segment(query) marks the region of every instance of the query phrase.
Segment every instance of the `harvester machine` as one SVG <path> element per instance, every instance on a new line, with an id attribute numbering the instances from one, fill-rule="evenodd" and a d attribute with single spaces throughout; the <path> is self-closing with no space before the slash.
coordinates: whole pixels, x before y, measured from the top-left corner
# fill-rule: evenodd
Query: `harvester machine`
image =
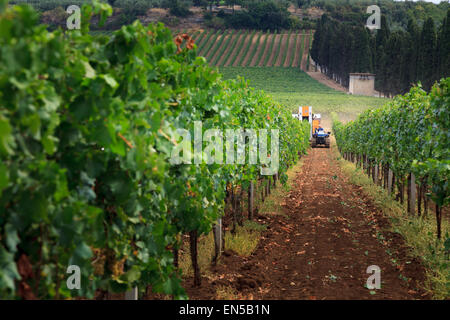
<path id="1" fill-rule="evenodd" d="M 320 124 L 321 120 L 321 115 L 312 113 L 312 106 L 299 106 L 299 112 L 297 116 L 299 120 L 304 121 L 309 121 L 311 130 L 310 133 L 310 137 L 311 147 L 315 148 L 319 145 L 322 145 L 329 149 L 330 145 L 330 136 L 331 132 L 327 132 L 322 128 Z"/>

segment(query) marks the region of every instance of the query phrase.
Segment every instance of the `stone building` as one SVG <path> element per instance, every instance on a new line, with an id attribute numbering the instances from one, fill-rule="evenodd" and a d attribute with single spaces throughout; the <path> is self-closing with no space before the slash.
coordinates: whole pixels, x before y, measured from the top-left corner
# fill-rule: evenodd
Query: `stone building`
<path id="1" fill-rule="evenodd" d="M 375 83 L 375 74 L 367 73 L 350 73 L 349 90 L 350 94 L 358 95 L 373 96 L 375 93 L 374 85 Z"/>

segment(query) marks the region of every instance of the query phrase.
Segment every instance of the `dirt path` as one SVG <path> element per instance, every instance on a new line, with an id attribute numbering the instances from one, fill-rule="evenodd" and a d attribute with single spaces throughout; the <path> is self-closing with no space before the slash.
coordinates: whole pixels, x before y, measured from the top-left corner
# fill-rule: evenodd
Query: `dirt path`
<path id="1" fill-rule="evenodd" d="M 243 51 L 245 46 L 248 46 L 248 50 L 240 66 L 247 66 L 248 61 L 252 59 L 253 57 L 252 53 L 253 53 L 255 49 L 258 50 L 259 45 L 262 38 L 262 36 L 260 33 L 256 33 L 248 40 L 249 41 L 243 45 Z M 239 62 L 237 58 L 233 66 L 237 66 Z M 248 42 L 251 42 L 250 45 Z"/>
<path id="2" fill-rule="evenodd" d="M 267 40 L 266 45 L 263 52 L 262 56 L 259 62 L 258 61 L 258 66 L 264 66 L 264 62 L 268 54 L 271 54 L 271 52 L 269 52 L 269 50 L 271 46 L 273 40 L 274 34 L 270 34 L 268 35 L 267 36 Z"/>
<path id="3" fill-rule="evenodd" d="M 300 63 L 301 47 L 302 49 L 303 34 L 298 34 L 297 37 L 297 43 L 295 51 L 295 54 L 292 66 L 290 67 L 299 67 Z"/>
<path id="4" fill-rule="evenodd" d="M 290 65 L 291 59 L 293 54 L 295 54 L 294 49 L 294 45 L 296 45 L 296 41 L 297 34 L 291 34 L 289 40 L 288 40 L 289 42 L 287 55 L 283 65 L 285 67 L 290 67 Z"/>
<path id="5" fill-rule="evenodd" d="M 229 32 L 228 34 L 219 36 L 216 41 L 216 45 L 215 43 L 212 49 L 211 47 L 211 52 L 214 52 L 214 50 L 216 50 L 214 54 L 213 56 L 208 55 L 207 59 L 209 64 L 213 66 L 217 58 L 220 54 L 224 46 L 228 44 L 228 41 L 231 36 L 232 38 L 232 36 Z M 221 41 L 221 37 L 225 37 L 223 39 L 223 41 Z M 215 49 L 218 45 L 218 49 L 217 50 Z"/>
<path id="6" fill-rule="evenodd" d="M 301 172 L 297 172 L 291 191 L 282 202 L 284 215 L 277 214 L 258 216 L 258 222 L 267 224 L 267 231 L 264 232 L 257 248 L 251 256 L 246 258 L 240 257 L 232 252 L 226 251 L 220 264 L 212 269 L 208 277 L 203 279 L 202 287 L 192 289 L 190 280 L 186 284 L 188 293 L 192 299 L 215 299 L 218 286 L 233 287 L 240 298 L 253 299 L 421 299 L 429 298 L 421 288 L 424 280 L 425 271 L 418 259 L 409 257 L 408 250 L 402 238 L 398 234 L 387 231 L 388 221 L 363 193 L 360 187 L 351 184 L 341 170 L 331 149 L 317 148 L 310 150 L 304 161 Z M 381 268 L 381 289 L 372 292 L 364 287 L 369 276 L 366 272 L 367 266 L 376 265 Z"/>
<path id="7" fill-rule="evenodd" d="M 227 46 L 221 57 L 218 60 L 216 64 L 217 66 L 221 66 L 225 62 L 231 58 L 235 52 L 235 50 L 239 44 L 240 40 L 246 35 L 242 33 L 240 34 L 233 34 L 231 39 L 230 39 L 229 43 L 226 44 Z M 233 49 L 232 53 L 233 54 L 229 54 L 231 49 Z M 236 43 L 235 47 L 232 46 Z"/>
<path id="8" fill-rule="evenodd" d="M 239 52 L 237 52 L 237 56 L 233 63 L 233 67 L 235 67 L 239 65 L 239 61 L 241 61 L 242 56 L 244 53 L 246 47 L 247 49 L 247 45 L 250 40 L 250 39 L 252 36 L 253 35 L 249 32 L 245 34 L 241 41 L 245 42 L 242 45 Z"/>
<path id="9" fill-rule="evenodd" d="M 331 88 L 339 91 L 346 92 L 347 92 L 347 88 L 346 88 L 333 80 L 329 78 L 324 74 L 319 71 L 315 72 L 311 71 L 306 73 L 314 79 Z"/>
<path id="10" fill-rule="evenodd" d="M 208 40 L 204 45 L 202 43 L 201 49 L 199 53 L 200 56 L 204 56 L 204 58 L 206 53 L 207 55 L 206 49 L 211 45 L 213 41 L 215 41 L 217 37 L 221 37 L 219 36 L 221 35 L 217 36 L 217 34 L 215 33 L 211 35 Z M 213 47 L 215 45 L 214 43 Z M 204 41 L 206 41 L 205 39 Z"/>
<path id="11" fill-rule="evenodd" d="M 288 42 L 290 34 L 284 34 L 281 36 L 283 36 L 281 40 L 280 41 L 281 50 L 280 50 L 277 58 L 274 64 L 274 66 L 281 66 L 284 61 L 282 61 L 285 56 L 284 54 L 288 45 Z"/>
<path id="12" fill-rule="evenodd" d="M 304 39 L 303 51 L 302 55 L 301 64 L 300 66 L 301 70 L 306 71 L 307 60 L 308 58 L 309 47 L 310 35 L 308 34 L 306 34 Z"/>
<path id="13" fill-rule="evenodd" d="M 200 40 L 203 38 L 205 34 L 203 30 L 199 30 L 195 32 L 194 33 L 192 37 L 193 38 L 195 43 L 197 44 L 199 41 Z"/>
<path id="14" fill-rule="evenodd" d="M 250 57 L 250 66 L 254 66 L 256 65 L 258 61 L 257 60 L 259 56 L 261 51 L 265 50 L 265 46 L 264 48 L 263 45 L 267 36 L 266 34 L 262 34 L 258 43 L 253 44 L 256 45 L 257 45 L 257 50 L 254 55 Z M 248 58 L 249 57 L 245 58 L 248 59 Z"/>
<path id="15" fill-rule="evenodd" d="M 280 34 L 276 34 L 274 44 L 272 48 L 272 52 L 268 54 L 270 54 L 270 56 L 266 66 L 274 66 L 274 62 L 277 57 L 276 58 L 277 51 L 279 54 L 279 47 L 281 44 L 282 36 L 284 36 Z"/>

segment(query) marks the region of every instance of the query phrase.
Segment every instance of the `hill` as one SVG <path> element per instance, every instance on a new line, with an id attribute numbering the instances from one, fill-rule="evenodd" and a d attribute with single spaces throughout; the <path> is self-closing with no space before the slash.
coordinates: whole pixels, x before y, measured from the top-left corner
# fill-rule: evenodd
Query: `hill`
<path id="1" fill-rule="evenodd" d="M 277 32 L 265 32 L 246 30 L 199 30 L 191 33 L 198 48 L 199 54 L 205 57 L 212 66 L 241 66 L 245 67 L 250 66 L 270 67 L 274 66 L 299 68 L 306 70 L 308 66 L 309 50 L 312 43 L 312 38 L 313 34 L 311 30 L 275 33 Z"/>

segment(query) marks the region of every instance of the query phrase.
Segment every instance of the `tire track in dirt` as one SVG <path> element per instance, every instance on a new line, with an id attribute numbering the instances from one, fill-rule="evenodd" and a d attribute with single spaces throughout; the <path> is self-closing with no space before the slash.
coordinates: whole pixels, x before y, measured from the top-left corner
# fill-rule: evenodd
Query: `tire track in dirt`
<path id="1" fill-rule="evenodd" d="M 278 49 L 281 41 L 282 35 L 280 34 L 276 34 L 274 45 L 273 45 L 271 54 L 266 66 L 273 66 L 275 58 L 278 58 L 276 57 L 275 56 L 278 51 L 279 53 Z"/>
<path id="2" fill-rule="evenodd" d="M 230 56 L 229 51 L 233 48 L 233 50 L 233 53 L 237 46 L 237 44 L 234 48 L 233 47 L 234 42 L 237 41 L 239 42 L 243 35 L 242 33 L 240 34 L 233 34 L 231 40 L 227 43 L 227 47 L 220 58 L 216 64 L 217 66 L 221 66 L 224 61 L 229 60 Z M 223 40 L 226 41 L 227 41 L 227 39 Z M 239 38 L 236 37 L 240 36 L 239 37 Z"/>
<path id="3" fill-rule="evenodd" d="M 215 46 L 218 40 L 222 35 L 217 35 L 217 33 L 213 33 L 203 47 L 199 53 L 200 56 L 206 57 L 206 55 L 204 55 L 208 52 L 205 52 L 210 45 L 212 44 L 212 45 L 211 49 Z M 208 53 L 212 51 L 210 50 L 210 51 Z"/>
<path id="4" fill-rule="evenodd" d="M 257 56 L 260 45 L 263 42 L 261 42 L 264 35 L 259 33 L 255 33 L 251 40 L 250 38 L 251 43 L 247 53 L 246 54 L 242 63 L 242 66 L 246 66 L 248 62 L 253 56 Z M 256 50 L 254 55 L 252 56 L 253 51 L 255 50 L 255 46 L 256 46 Z"/>
<path id="5" fill-rule="evenodd" d="M 308 32 L 305 37 L 303 48 L 302 58 L 301 63 L 301 70 L 306 71 L 307 60 L 308 58 L 310 35 Z"/>
<path id="6" fill-rule="evenodd" d="M 282 65 L 284 61 L 282 61 L 285 55 L 284 55 L 287 45 L 289 38 L 289 34 L 283 34 L 283 36 L 281 40 L 280 41 L 280 45 L 281 47 L 278 56 L 274 65 L 278 67 Z"/>
<path id="7" fill-rule="evenodd" d="M 267 34 L 262 34 L 260 40 L 256 45 L 258 46 L 256 51 L 254 55 L 248 58 L 251 59 L 250 62 L 249 66 L 254 66 L 256 65 L 258 61 L 257 60 L 261 52 L 264 52 L 265 48 L 264 43 L 267 36 Z M 267 46 L 267 43 L 266 44 Z"/>
<path id="8" fill-rule="evenodd" d="M 269 49 L 273 40 L 274 34 L 270 34 L 266 36 L 268 37 L 267 38 L 266 45 L 264 49 L 263 54 L 260 60 L 260 61 L 256 62 L 258 63 L 258 66 L 264 66 L 264 62 L 266 58 L 266 57 L 269 53 Z"/>
<path id="9" fill-rule="evenodd" d="M 290 67 L 290 62 L 293 54 L 296 54 L 292 51 L 294 51 L 294 48 L 295 40 L 297 36 L 297 34 L 291 34 L 290 38 L 288 40 L 289 42 L 287 55 L 283 65 L 283 67 Z"/>
<path id="10" fill-rule="evenodd" d="M 203 37 L 204 33 L 203 31 L 199 30 L 198 31 L 193 33 L 191 36 L 195 43 L 199 42 L 197 41 L 199 40 Z"/>
<path id="11" fill-rule="evenodd" d="M 297 43 L 295 50 L 295 54 L 293 63 L 291 67 L 299 67 L 300 63 L 299 65 L 300 60 L 301 48 L 302 44 L 303 36 L 302 34 L 298 34 Z"/>
<path id="12" fill-rule="evenodd" d="M 213 48 L 219 45 L 218 49 L 215 52 L 213 56 L 208 58 L 209 65 L 210 64 L 212 64 L 216 59 L 219 55 L 222 49 L 228 41 L 229 37 L 233 35 L 227 34 L 225 34 L 218 37 L 217 38 L 216 43 L 211 50 L 211 52 L 214 52 L 215 48 Z M 221 38 L 221 37 L 224 37 L 222 41 Z M 220 45 L 217 43 L 221 42 Z"/>
<path id="13" fill-rule="evenodd" d="M 235 41 L 237 41 L 235 47 L 234 45 L 233 51 L 229 54 L 228 54 L 224 64 L 222 64 L 226 67 L 228 67 L 233 59 L 242 41 L 242 39 L 245 35 L 246 34 L 242 33 L 240 35 L 239 33 L 239 38 Z M 228 49 L 227 50 L 228 52 Z"/>
<path id="14" fill-rule="evenodd" d="M 205 42 L 208 35 L 209 34 L 205 31 L 201 31 L 200 35 L 194 40 L 197 45 L 198 48 L 202 48 L 203 44 L 204 46 L 204 42 Z"/>
<path id="15" fill-rule="evenodd" d="M 244 38 L 243 39 L 244 43 L 241 47 L 241 51 L 240 51 L 236 54 L 238 55 L 234 61 L 233 63 L 233 67 L 235 67 L 239 65 L 239 61 L 241 61 L 242 56 L 244 53 L 244 51 L 247 46 L 248 42 L 249 42 L 252 35 L 250 32 L 249 32 L 244 35 L 246 37 Z"/>
<path id="16" fill-rule="evenodd" d="M 388 231 L 389 224 L 388 220 L 363 193 L 362 188 L 349 183 L 347 176 L 343 174 L 331 149 L 316 148 L 309 150 L 309 154 L 304 157 L 302 169 L 297 173 L 291 190 L 281 203 L 284 215 L 257 215 L 258 222 L 266 224 L 268 230 L 263 233 L 257 248 L 249 258 L 241 257 L 230 251 L 225 251 L 220 264 L 212 268 L 200 288 L 192 288 L 192 279 L 188 279 L 184 284 L 191 299 L 214 299 L 218 286 L 232 287 L 243 299 L 308 299 L 312 300 L 333 299 L 427 299 L 431 297 L 421 289 L 425 278 L 425 271 L 419 259 L 408 256 L 409 249 L 399 234 Z M 369 276 L 366 272 L 367 266 L 376 265 L 381 268 L 381 289 L 371 291 L 364 287 Z"/>
<path id="17" fill-rule="evenodd" d="M 238 55 L 235 60 L 234 63 L 240 59 L 240 56 L 242 56 L 242 51 L 245 47 L 245 46 L 248 42 L 247 43 L 249 36 L 250 38 L 250 33 L 247 32 L 242 34 L 241 35 L 233 51 L 228 58 L 228 59 L 225 64 L 225 66 L 229 66 L 233 60 L 236 55 Z M 243 46 L 240 45 L 243 43 Z M 240 50 L 239 52 L 237 51 Z"/>

